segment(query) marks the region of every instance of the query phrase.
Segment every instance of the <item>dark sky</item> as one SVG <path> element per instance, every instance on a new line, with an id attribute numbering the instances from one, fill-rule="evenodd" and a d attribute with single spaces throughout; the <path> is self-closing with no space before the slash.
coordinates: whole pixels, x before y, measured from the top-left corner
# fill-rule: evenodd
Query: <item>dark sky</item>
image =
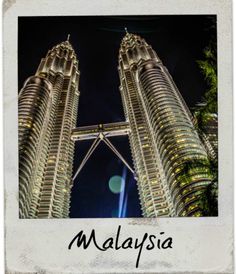
<path id="1" fill-rule="evenodd" d="M 124 117 L 119 90 L 119 81 L 117 67 L 117 63 L 119 47 L 122 38 L 125 34 L 123 27 L 127 27 L 129 32 L 139 34 L 151 45 L 168 69 L 187 104 L 191 108 L 200 100 L 206 89 L 205 81 L 195 61 L 203 58 L 203 50 L 208 44 L 210 39 L 216 39 L 215 16 L 195 15 L 166 16 L 90 16 L 58 17 L 19 17 L 18 34 L 18 65 L 19 89 L 27 78 L 35 73 L 41 58 L 45 56 L 49 49 L 66 39 L 68 34 L 79 59 L 79 68 L 81 72 L 79 91 L 81 91 L 77 122 L 78 126 L 123 121 Z M 124 166 L 104 144 L 100 144 L 75 181 L 72 193 L 70 218 L 117 217 L 118 208 L 123 208 L 122 217 L 137 217 L 141 215 L 136 184 L 129 171 L 125 170 Z M 126 137 L 117 137 L 110 139 L 113 143 L 132 166 L 129 144 Z M 112 193 L 108 186 L 109 178 L 115 175 L 126 177 L 123 195 Z M 92 142 L 84 141 L 76 144 L 74 167 L 78 167 Z"/>

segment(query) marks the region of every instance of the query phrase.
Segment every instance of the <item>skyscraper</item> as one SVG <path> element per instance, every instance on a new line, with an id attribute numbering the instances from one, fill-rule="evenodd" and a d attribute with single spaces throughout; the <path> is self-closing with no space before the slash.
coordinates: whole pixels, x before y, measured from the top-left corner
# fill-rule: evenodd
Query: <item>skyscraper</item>
<path id="1" fill-rule="evenodd" d="M 142 213 L 144 217 L 190 216 L 202 216 L 201 199 L 202 195 L 212 180 L 208 158 L 208 148 L 202 142 L 194 125 L 194 119 L 167 69 L 150 45 L 139 36 L 127 32 L 121 43 L 118 62 L 118 68 L 120 79 L 120 90 L 126 120 L 122 122 L 85 126 L 76 128 L 79 93 L 78 89 L 79 79 L 78 61 L 75 53 L 68 39 L 52 48 L 42 60 L 35 75 L 28 78 L 19 94 L 19 206 L 21 218 L 65 218 L 69 216 L 70 198 L 72 183 L 101 141 L 107 145 L 134 175 L 137 182 Z M 108 138 L 112 137 L 128 135 L 133 159 L 134 170 L 128 163 Z M 74 141 L 89 140 L 94 140 L 83 160 L 72 178 Z"/>
<path id="2" fill-rule="evenodd" d="M 211 182 L 211 176 L 207 162 L 208 162 L 207 154 L 194 127 L 191 114 L 166 67 L 163 64 L 151 46 L 147 44 L 145 40 L 138 36 L 127 32 L 122 41 L 119 53 L 119 62 L 120 88 L 125 115 L 130 124 L 130 132 L 129 137 L 134 164 L 137 175 L 139 193 L 142 210 L 145 217 L 171 216 L 201 216 L 200 198 L 207 185 Z"/>
<path id="3" fill-rule="evenodd" d="M 79 93 L 78 89 L 79 79 L 78 61 L 75 53 L 68 39 L 52 48 L 42 60 L 35 75 L 27 79 L 22 89 L 19 94 L 19 104 L 18 109 L 19 121 L 19 212 L 20 218 L 59 218 L 68 217 L 69 211 L 70 194 L 72 185 L 72 171 L 74 147 L 74 143 L 71 139 L 71 131 L 76 125 Z"/>

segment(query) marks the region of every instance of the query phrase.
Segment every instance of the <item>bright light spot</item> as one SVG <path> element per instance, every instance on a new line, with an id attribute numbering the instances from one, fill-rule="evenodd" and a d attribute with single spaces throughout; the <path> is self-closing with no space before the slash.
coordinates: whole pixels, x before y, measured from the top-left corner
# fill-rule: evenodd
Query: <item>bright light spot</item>
<path id="1" fill-rule="evenodd" d="M 125 184 L 124 183 L 124 179 L 120 176 L 116 175 L 112 177 L 111 177 L 109 181 L 109 187 L 110 191 L 116 194 L 121 193 L 124 189 Z"/>

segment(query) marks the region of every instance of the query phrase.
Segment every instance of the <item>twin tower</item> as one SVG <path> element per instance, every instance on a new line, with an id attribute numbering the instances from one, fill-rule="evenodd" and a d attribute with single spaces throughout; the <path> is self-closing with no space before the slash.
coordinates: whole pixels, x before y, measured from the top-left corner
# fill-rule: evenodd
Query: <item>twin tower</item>
<path id="1" fill-rule="evenodd" d="M 132 170 L 111 143 L 108 137 L 127 134 L 129 139 L 142 212 L 144 217 L 193 216 L 202 216 L 202 212 L 200 200 L 203 193 L 212 180 L 207 163 L 208 157 L 206 150 L 199 137 L 194 125 L 192 116 L 168 71 L 150 45 L 138 35 L 126 33 L 119 50 L 118 68 L 120 79 L 120 91 L 126 120 L 122 123 L 114 123 L 103 125 L 76 128 L 79 94 L 79 76 L 78 59 L 69 41 L 63 42 L 52 48 L 42 60 L 35 75 L 27 79 L 19 94 L 19 212 L 20 218 L 67 218 L 69 213 L 71 189 L 73 185 L 72 172 L 73 168 L 74 141 L 82 139 L 95 139 L 90 152 L 102 139 L 123 161 Z"/>

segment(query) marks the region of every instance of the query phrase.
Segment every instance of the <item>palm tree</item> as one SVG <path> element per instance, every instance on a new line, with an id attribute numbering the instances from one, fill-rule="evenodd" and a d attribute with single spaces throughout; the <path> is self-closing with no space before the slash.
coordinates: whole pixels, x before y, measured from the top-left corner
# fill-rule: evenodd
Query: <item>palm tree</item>
<path id="1" fill-rule="evenodd" d="M 210 42 L 209 46 L 205 48 L 203 52 L 204 56 L 204 60 L 198 60 L 197 63 L 199 65 L 200 69 L 203 74 L 208 86 L 208 88 L 203 97 L 202 100 L 201 104 L 198 105 L 195 109 L 195 113 L 194 113 L 197 120 L 197 126 L 201 129 L 202 129 L 208 120 L 211 115 L 217 113 L 218 110 L 217 105 L 217 71 L 216 48 L 216 43 L 212 42 Z"/>
<path id="2" fill-rule="evenodd" d="M 181 170 L 178 175 L 181 182 L 182 181 L 186 181 L 190 182 L 191 181 L 191 177 L 196 171 L 196 169 L 201 169 L 208 173 L 211 177 L 211 181 L 209 185 L 207 186 L 206 187 L 201 196 L 199 201 L 199 205 L 201 209 L 203 216 L 217 216 L 218 214 L 218 170 L 217 161 L 216 161 L 212 159 L 194 159 L 196 160 L 191 160 L 187 162 L 183 163 Z"/>
<path id="3" fill-rule="evenodd" d="M 202 210 L 203 214 L 203 216 L 218 216 L 218 191 L 217 182 L 212 181 L 206 188 L 201 197 L 200 202 L 200 206 Z"/>
<path id="4" fill-rule="evenodd" d="M 217 160 L 210 159 L 209 162 L 209 167 L 211 171 L 212 177 L 211 183 L 207 186 L 201 197 L 200 202 L 200 206 L 202 210 L 204 216 L 218 216 L 218 164 Z"/>
<path id="5" fill-rule="evenodd" d="M 200 135 L 202 135 L 209 120 L 212 119 L 212 115 L 217 113 L 218 110 L 217 105 L 217 55 L 216 42 L 215 40 L 211 40 L 208 46 L 203 50 L 204 60 L 198 60 L 197 63 L 199 65 L 200 69 L 203 74 L 206 81 L 208 87 L 202 99 L 202 102 L 195 108 L 194 115 L 196 119 L 196 127 Z M 201 197 L 200 204 L 204 216 L 218 216 L 218 163 L 217 159 L 212 159 L 209 155 L 209 160 L 208 167 L 212 175 L 212 179 L 210 184 L 206 188 Z"/>

